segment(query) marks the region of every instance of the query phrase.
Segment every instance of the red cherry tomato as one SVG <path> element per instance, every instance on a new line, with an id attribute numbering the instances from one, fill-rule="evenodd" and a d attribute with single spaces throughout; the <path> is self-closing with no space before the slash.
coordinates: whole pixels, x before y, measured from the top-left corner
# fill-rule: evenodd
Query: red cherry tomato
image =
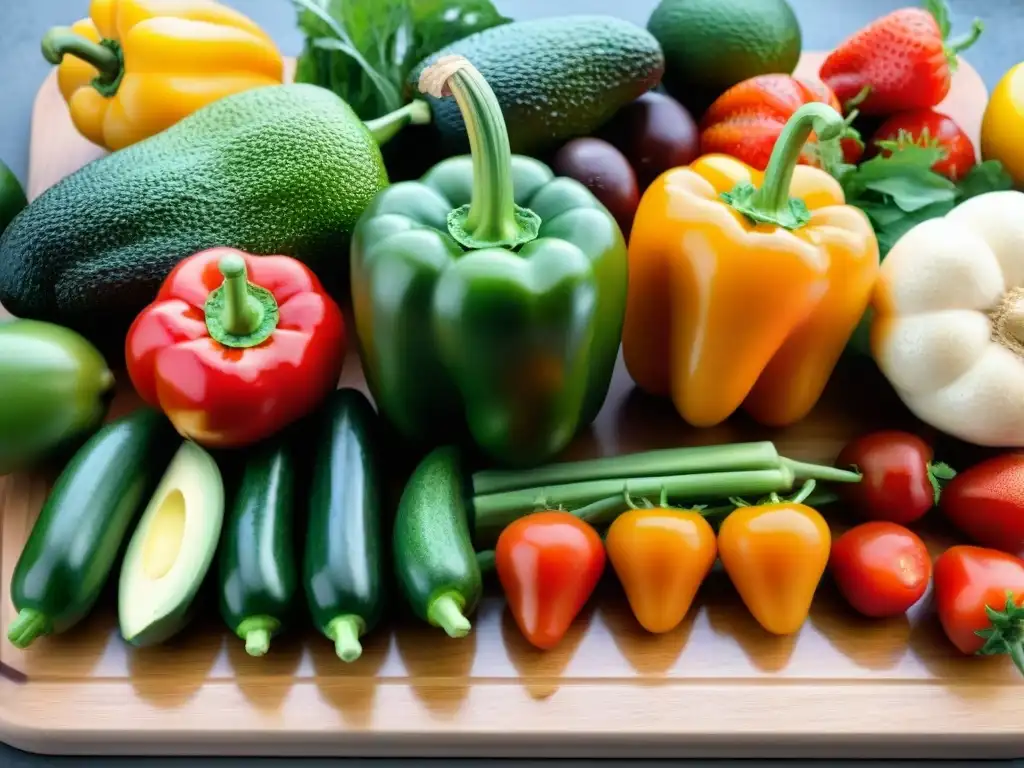
<path id="1" fill-rule="evenodd" d="M 522 634 L 535 647 L 546 650 L 557 645 L 592 593 L 604 570 L 606 556 L 603 542 L 594 528 L 568 512 L 546 511 L 531 514 L 517 520 L 502 531 L 495 548 L 495 566 L 511 612 Z"/>
<path id="2" fill-rule="evenodd" d="M 1024 674 L 1024 639 L 1021 627 L 1024 623 L 1024 560 L 995 550 L 964 545 L 952 547 L 937 559 L 934 566 L 934 591 L 938 615 L 945 634 L 961 653 L 987 655 L 1003 653 L 1010 655 L 1018 669 Z"/>
<path id="3" fill-rule="evenodd" d="M 922 597 L 926 590 L 932 573 L 931 559 L 923 541 L 913 532 L 898 524 L 882 521 L 872 521 L 855 527 L 843 534 L 833 543 L 829 560 L 830 569 L 840 591 L 851 606 L 865 616 L 876 618 L 896 616 L 904 613 Z"/>
<path id="4" fill-rule="evenodd" d="M 932 170 L 955 181 L 962 178 L 976 163 L 976 152 L 971 140 L 953 119 L 931 109 L 923 108 L 910 110 L 893 115 L 878 128 L 873 137 L 872 144 L 880 140 L 901 142 L 905 141 L 927 147 L 938 147 L 945 151 L 947 155 L 932 166 Z M 884 156 L 891 154 L 890 150 L 881 150 Z"/>
<path id="5" fill-rule="evenodd" d="M 858 483 L 843 483 L 840 491 L 845 501 L 864 518 L 908 524 L 922 517 L 937 501 L 941 482 L 952 478 L 955 473 L 946 465 L 932 463 L 933 452 L 930 446 L 917 436 L 900 431 L 881 431 L 857 438 L 846 446 L 838 456 L 837 466 L 855 466 L 864 478 Z"/>
<path id="6" fill-rule="evenodd" d="M 961 473 L 943 490 L 940 507 L 949 520 L 978 544 L 1024 557 L 1024 454 L 1005 454 L 982 462 Z"/>

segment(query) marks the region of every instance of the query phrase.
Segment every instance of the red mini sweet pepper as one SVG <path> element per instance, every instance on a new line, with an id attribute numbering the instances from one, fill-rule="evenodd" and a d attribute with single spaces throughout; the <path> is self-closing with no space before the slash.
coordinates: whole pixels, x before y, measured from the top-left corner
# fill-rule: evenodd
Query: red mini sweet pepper
<path id="1" fill-rule="evenodd" d="M 342 312 L 307 266 L 287 256 L 252 256 L 233 249 L 219 248 L 204 251 L 180 262 L 167 277 L 155 299 L 135 320 L 126 337 L 126 366 L 133 385 L 146 404 L 162 409 L 181 435 L 210 448 L 236 448 L 258 442 L 311 412 L 337 385 L 346 350 L 346 337 Z"/>

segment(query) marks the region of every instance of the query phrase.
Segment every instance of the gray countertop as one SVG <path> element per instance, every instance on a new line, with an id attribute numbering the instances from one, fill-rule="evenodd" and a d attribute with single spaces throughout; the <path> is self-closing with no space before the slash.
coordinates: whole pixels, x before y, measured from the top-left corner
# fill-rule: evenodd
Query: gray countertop
<path id="1" fill-rule="evenodd" d="M 85 14 L 89 0 L 0 0 L 0 71 L 4 72 L 5 109 L 0 110 L 0 156 L 24 182 L 27 174 L 27 155 L 31 107 L 37 90 L 50 68 L 39 53 L 39 38 L 50 26 L 70 23 Z M 1005 71 L 1024 57 L 1019 41 L 1024 28 L 1024 0 L 949 0 L 954 30 L 966 30 L 974 17 L 980 17 L 987 23 L 983 39 L 965 55 L 991 89 Z M 802 25 L 806 50 L 829 50 L 860 25 L 914 0 L 859 0 L 855 3 L 832 0 L 791 0 Z M 57 758 L 32 756 L 0 746 L 0 768 L 28 768 L 117 765 L 144 768 L 165 768 L 212 763 L 221 768 L 246 765 L 264 768 L 300 764 L 312 768 L 340 763 L 332 760 L 222 759 Z M 498 8 L 515 19 L 578 13 L 611 13 L 644 25 L 657 0 L 497 0 Z M 290 0 L 226 0 L 230 4 L 250 16 L 272 34 L 285 53 L 295 55 L 303 42 L 294 25 L 294 14 Z M 383 768 L 410 761 L 347 761 L 350 766 Z M 723 766 L 733 761 L 688 761 L 690 765 Z M 836 761 L 807 761 L 806 766 L 839 766 Z M 524 768 L 526 761 L 502 761 L 504 768 Z M 877 767 L 907 765 L 908 761 L 878 761 Z M 947 766 L 975 764 L 956 761 L 936 761 L 930 765 Z M 478 765 L 481 761 L 443 761 L 446 767 L 458 763 Z M 790 761 L 764 761 L 763 765 L 788 765 Z"/>

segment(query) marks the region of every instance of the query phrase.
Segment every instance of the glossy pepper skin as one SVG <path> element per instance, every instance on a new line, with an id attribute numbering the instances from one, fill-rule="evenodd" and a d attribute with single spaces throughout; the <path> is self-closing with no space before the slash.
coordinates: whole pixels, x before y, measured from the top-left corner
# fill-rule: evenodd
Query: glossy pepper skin
<path id="1" fill-rule="evenodd" d="M 711 525 L 696 511 L 670 508 L 663 504 L 657 507 L 632 509 L 617 517 L 608 530 L 605 542 L 608 557 L 625 592 L 634 616 L 645 630 L 652 633 L 669 632 L 681 623 L 688 611 L 698 590 L 714 563 L 717 553 L 716 538 Z"/>
<path id="2" fill-rule="evenodd" d="M 827 523 L 817 511 L 802 503 L 814 486 L 809 483 L 790 501 L 773 494 L 767 501 L 751 506 L 741 506 L 726 517 L 718 532 L 718 550 L 723 566 L 751 614 L 765 630 L 776 635 L 788 635 L 797 632 L 806 620 L 814 595 L 828 564 L 831 546 L 831 535 Z"/>
<path id="3" fill-rule="evenodd" d="M 351 256 L 351 283 L 357 336 L 366 379 L 381 412 L 407 441 L 427 445 L 470 438 L 493 462 L 516 465 L 540 464 L 564 448 L 579 429 L 593 420 L 604 401 L 617 354 L 625 304 L 627 261 L 624 239 L 613 217 L 582 184 L 567 178 L 554 178 L 550 168 L 527 157 L 511 156 L 506 128 L 496 99 L 481 75 L 462 57 L 446 57 L 423 72 L 421 91 L 455 95 L 468 127 L 472 155 L 449 159 L 432 168 L 419 182 L 401 182 L 382 191 L 364 213 L 355 230 Z"/>
<path id="4" fill-rule="evenodd" d="M 706 154 L 691 165 L 669 171 L 655 181 L 642 198 L 629 245 L 629 292 L 623 335 L 624 362 L 637 385 L 651 393 L 671 397 L 680 415 L 693 426 L 715 426 L 742 406 L 758 421 L 771 427 L 792 424 L 805 416 L 818 400 L 835 365 L 868 304 L 879 266 L 878 242 L 864 213 L 846 204 L 838 182 L 821 169 L 796 164 L 812 126 L 821 141 L 836 138 L 846 129 L 842 118 L 829 106 L 814 102 L 798 108 L 783 130 L 764 175 L 732 157 Z"/>
<path id="5" fill-rule="evenodd" d="M 125 352 L 128 374 L 141 399 L 164 412 L 181 435 L 211 449 L 236 448 L 259 442 L 313 411 L 337 385 L 347 346 L 342 312 L 310 270 L 295 259 L 283 256 L 251 256 L 229 248 L 206 250 L 180 262 L 164 282 L 154 302 L 141 312 L 127 333 Z"/>
<path id="6" fill-rule="evenodd" d="M 43 53 L 49 62 L 58 66 L 58 84 L 77 130 L 90 141 L 109 150 L 120 149 L 162 131 L 198 109 L 225 96 L 252 88 L 283 83 L 284 59 L 269 36 L 245 15 L 210 0 L 91 0 L 90 16 L 69 27 L 52 28 L 43 39 Z"/>
<path id="7" fill-rule="evenodd" d="M 500 535 L 495 548 L 495 566 L 511 612 L 523 636 L 535 647 L 542 650 L 549 650 L 557 645 L 591 596 L 604 570 L 606 555 L 600 536 L 594 528 L 569 512 L 553 510 L 533 513 L 511 523 Z"/>

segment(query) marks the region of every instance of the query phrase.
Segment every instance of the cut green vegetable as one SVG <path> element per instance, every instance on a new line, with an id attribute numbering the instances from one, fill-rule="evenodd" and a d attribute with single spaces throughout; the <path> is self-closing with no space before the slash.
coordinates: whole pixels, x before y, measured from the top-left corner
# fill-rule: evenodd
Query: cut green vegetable
<path id="1" fill-rule="evenodd" d="M 119 624 L 122 637 L 130 644 L 140 647 L 162 643 L 184 628 L 190 619 L 193 601 L 208 572 L 216 553 L 224 517 L 224 487 L 220 471 L 214 459 L 194 442 L 184 442 L 178 450 L 151 499 L 129 543 L 120 574 L 118 601 Z"/>

